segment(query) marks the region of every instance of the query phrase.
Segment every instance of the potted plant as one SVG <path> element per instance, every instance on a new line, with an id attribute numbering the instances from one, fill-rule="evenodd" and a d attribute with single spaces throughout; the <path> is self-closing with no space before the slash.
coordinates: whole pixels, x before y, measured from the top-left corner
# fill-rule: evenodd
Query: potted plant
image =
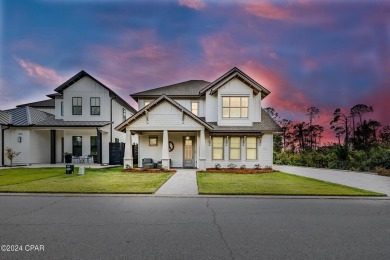
<path id="1" fill-rule="evenodd" d="M 94 163 L 97 163 L 97 152 L 96 151 L 92 151 L 90 155 L 94 158 L 93 159 Z"/>
<path id="2" fill-rule="evenodd" d="M 71 163 L 72 161 L 72 153 L 66 152 L 64 154 L 65 159 L 65 163 Z"/>

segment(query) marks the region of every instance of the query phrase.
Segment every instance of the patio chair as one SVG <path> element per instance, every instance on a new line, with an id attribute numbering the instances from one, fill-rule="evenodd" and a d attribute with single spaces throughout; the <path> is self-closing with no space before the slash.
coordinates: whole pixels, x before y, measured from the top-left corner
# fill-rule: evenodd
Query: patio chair
<path id="1" fill-rule="evenodd" d="M 143 158 L 142 161 L 142 165 L 144 169 L 151 169 L 155 168 L 155 163 L 154 163 L 152 158 Z"/>
<path id="2" fill-rule="evenodd" d="M 80 157 L 78 156 L 73 156 L 72 159 L 72 163 L 80 163 Z"/>

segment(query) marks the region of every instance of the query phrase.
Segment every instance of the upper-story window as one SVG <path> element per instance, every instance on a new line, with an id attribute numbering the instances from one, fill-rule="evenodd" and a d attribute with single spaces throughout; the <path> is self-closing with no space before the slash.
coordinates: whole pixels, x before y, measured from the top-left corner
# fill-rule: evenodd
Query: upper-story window
<path id="1" fill-rule="evenodd" d="M 191 101 L 191 111 L 194 115 L 199 116 L 199 102 L 197 101 Z"/>
<path id="2" fill-rule="evenodd" d="M 82 115 L 82 98 L 80 97 L 73 97 L 72 100 L 72 114 L 75 115 Z"/>
<path id="3" fill-rule="evenodd" d="M 61 112 L 61 116 L 64 116 L 64 109 L 63 102 L 61 102 L 60 105 Z"/>
<path id="4" fill-rule="evenodd" d="M 230 97 L 222 97 L 222 108 L 223 112 L 222 117 L 225 118 L 247 118 L 248 116 L 248 97 L 247 97 L 228 96 Z"/>
<path id="5" fill-rule="evenodd" d="M 126 119 L 126 110 L 124 107 L 122 110 L 122 121 L 125 121 Z"/>
<path id="6" fill-rule="evenodd" d="M 90 111 L 91 115 L 100 115 L 100 97 L 91 97 L 90 102 L 90 107 L 91 105 Z"/>

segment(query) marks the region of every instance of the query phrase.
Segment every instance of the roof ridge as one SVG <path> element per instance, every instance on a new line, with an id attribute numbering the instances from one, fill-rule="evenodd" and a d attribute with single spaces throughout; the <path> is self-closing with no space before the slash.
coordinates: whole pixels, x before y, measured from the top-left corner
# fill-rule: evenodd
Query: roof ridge
<path id="1" fill-rule="evenodd" d="M 27 123 L 29 126 L 31 123 L 31 117 L 29 109 L 30 107 L 29 106 L 25 106 L 26 111 L 26 115 Z"/>

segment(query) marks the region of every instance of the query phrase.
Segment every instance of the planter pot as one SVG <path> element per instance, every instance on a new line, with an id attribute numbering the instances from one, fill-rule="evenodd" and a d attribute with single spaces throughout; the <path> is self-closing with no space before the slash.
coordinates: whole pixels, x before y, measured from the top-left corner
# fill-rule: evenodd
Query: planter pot
<path id="1" fill-rule="evenodd" d="M 71 163 L 72 161 L 72 156 L 65 156 L 65 163 Z"/>

